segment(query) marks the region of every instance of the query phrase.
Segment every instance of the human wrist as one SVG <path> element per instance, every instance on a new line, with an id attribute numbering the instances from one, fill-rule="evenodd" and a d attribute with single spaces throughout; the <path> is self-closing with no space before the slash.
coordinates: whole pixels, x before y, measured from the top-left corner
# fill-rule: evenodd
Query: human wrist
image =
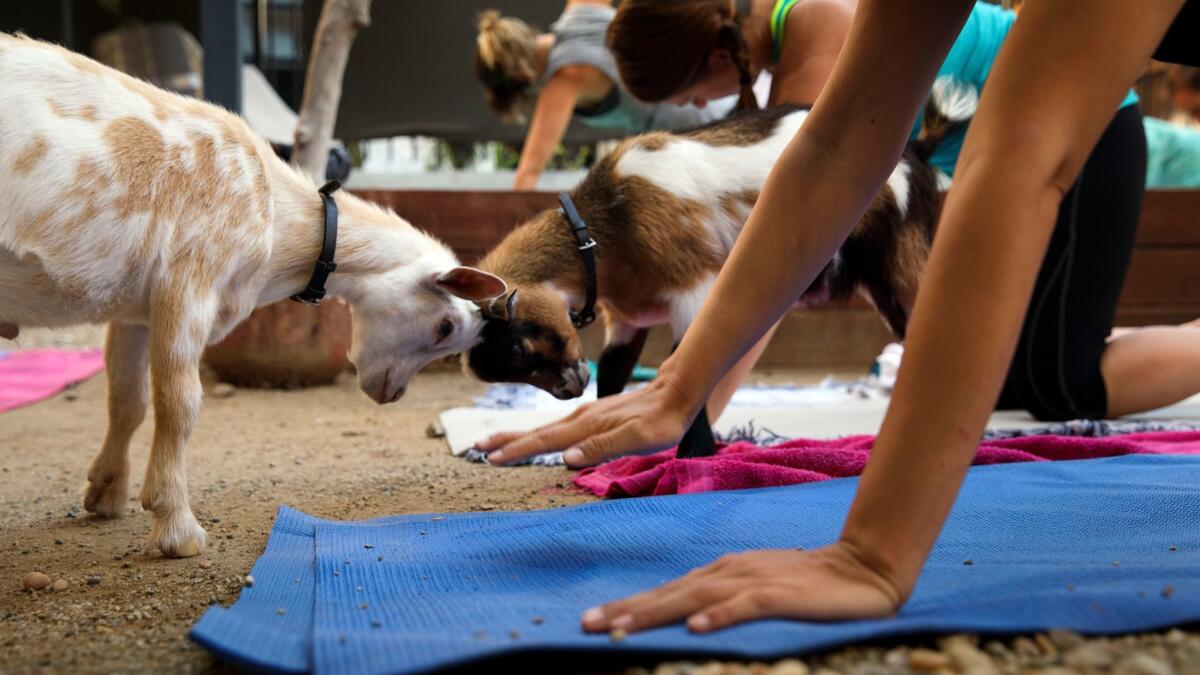
<path id="1" fill-rule="evenodd" d="M 697 382 L 695 378 L 677 365 L 673 357 L 661 364 L 653 384 L 662 394 L 665 413 L 676 414 L 686 421 L 690 421 L 706 403 L 708 396 L 708 389 Z"/>
<path id="2" fill-rule="evenodd" d="M 518 190 L 531 190 L 535 189 L 540 175 L 540 171 L 528 168 L 517 167 L 514 177 L 514 188 Z"/>
<path id="3" fill-rule="evenodd" d="M 911 593 L 928 554 L 913 547 L 890 545 L 888 537 L 878 536 L 869 523 L 862 523 L 860 519 L 849 517 L 838 542 L 839 546 L 850 552 L 864 568 L 870 570 L 896 598 L 897 608 L 905 601 Z"/>

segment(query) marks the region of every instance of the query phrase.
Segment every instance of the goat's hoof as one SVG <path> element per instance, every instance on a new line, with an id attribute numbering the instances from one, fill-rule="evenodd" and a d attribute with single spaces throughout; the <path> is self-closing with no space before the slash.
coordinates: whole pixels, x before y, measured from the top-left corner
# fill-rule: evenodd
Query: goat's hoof
<path id="1" fill-rule="evenodd" d="M 149 540 L 167 557 L 179 558 L 197 556 L 206 547 L 206 533 L 189 511 L 161 518 L 154 516 Z"/>
<path id="2" fill-rule="evenodd" d="M 128 493 L 127 481 L 125 476 L 102 476 L 90 477 L 83 491 L 84 501 L 83 505 L 85 510 L 98 516 L 106 518 L 117 518 L 125 515 Z"/>

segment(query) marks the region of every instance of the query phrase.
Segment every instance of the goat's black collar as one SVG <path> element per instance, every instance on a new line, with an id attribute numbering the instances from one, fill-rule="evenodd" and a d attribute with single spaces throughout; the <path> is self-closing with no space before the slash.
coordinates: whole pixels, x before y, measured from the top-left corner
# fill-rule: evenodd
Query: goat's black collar
<path id="1" fill-rule="evenodd" d="M 323 203 L 324 220 L 323 243 L 313 274 L 304 291 L 290 297 L 294 301 L 314 305 L 318 304 L 326 295 L 325 284 L 328 278 L 337 268 L 334 258 L 336 250 L 338 218 L 338 208 L 331 194 L 342 186 L 338 180 L 330 180 L 318 190 Z"/>
<path id="2" fill-rule="evenodd" d="M 571 310 L 570 317 L 574 326 L 578 328 L 586 327 L 596 319 L 595 306 L 597 295 L 597 278 L 595 252 L 596 242 L 590 235 L 586 224 L 579 214 L 572 200 L 566 192 L 561 192 L 558 197 L 584 266 L 585 276 L 585 305 L 579 312 Z"/>

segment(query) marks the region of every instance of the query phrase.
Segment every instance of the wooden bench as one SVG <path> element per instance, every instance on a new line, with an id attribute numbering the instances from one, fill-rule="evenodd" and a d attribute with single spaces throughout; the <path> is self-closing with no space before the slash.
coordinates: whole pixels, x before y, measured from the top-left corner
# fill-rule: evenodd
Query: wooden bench
<path id="1" fill-rule="evenodd" d="M 1140 229 L 1118 314 L 1118 324 L 1131 326 L 1181 322 L 1200 317 L 1200 191 L 1150 191 L 1146 196 Z M 359 195 L 393 208 L 404 217 L 448 243 L 466 263 L 476 261 L 514 227 L 543 209 L 558 207 L 555 193 L 538 192 L 402 191 L 361 191 Z M 790 312 L 760 363 L 764 367 L 866 367 L 891 337 L 873 310 L 859 299 L 845 305 Z M 669 338 L 665 330 L 655 330 L 647 349 L 646 363 L 655 363 L 667 353 Z M 592 327 L 584 334 L 590 351 L 595 351 L 603 338 L 600 331 Z"/>

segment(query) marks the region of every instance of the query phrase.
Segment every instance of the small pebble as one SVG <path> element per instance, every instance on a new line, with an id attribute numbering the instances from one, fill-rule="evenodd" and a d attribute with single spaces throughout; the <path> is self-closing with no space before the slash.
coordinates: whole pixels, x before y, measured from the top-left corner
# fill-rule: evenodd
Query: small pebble
<path id="1" fill-rule="evenodd" d="M 1177 552 L 1179 547 L 1175 545 L 1171 545 L 1168 550 L 1171 552 Z"/>
<path id="2" fill-rule="evenodd" d="M 777 663 L 767 671 L 767 675 L 808 675 L 809 669 L 803 662 L 796 659 L 787 659 Z"/>
<path id="3" fill-rule="evenodd" d="M 509 630 L 509 637 L 514 640 L 517 640 L 521 638 L 521 633 L 516 630 Z"/>
<path id="4" fill-rule="evenodd" d="M 40 572 L 33 572 L 26 575 L 23 579 L 23 588 L 30 590 L 40 590 L 50 585 L 52 581 L 50 577 Z"/>
<path id="5" fill-rule="evenodd" d="M 377 628 L 381 627 L 382 625 L 381 621 L 377 620 L 372 620 L 371 622 L 371 626 Z"/>
<path id="6" fill-rule="evenodd" d="M 364 549 L 372 549 L 375 547 L 371 544 L 365 544 L 363 545 Z"/>
<path id="7" fill-rule="evenodd" d="M 428 425 L 425 431 L 426 436 L 429 438 L 442 438 L 446 436 L 446 433 L 443 427 L 437 422 L 433 422 Z"/>
<path id="8" fill-rule="evenodd" d="M 248 574 L 245 577 L 242 584 L 246 587 L 250 587 L 254 586 L 255 580 L 253 576 Z"/>
<path id="9" fill-rule="evenodd" d="M 368 609 L 369 605 L 368 603 L 364 602 L 359 605 L 360 609 Z"/>
<path id="10" fill-rule="evenodd" d="M 613 630 L 609 634 L 610 640 L 615 643 L 619 643 L 626 639 L 628 635 L 627 631 L 623 629 L 618 628 Z"/>
<path id="11" fill-rule="evenodd" d="M 86 582 L 88 586 L 96 586 L 100 585 L 101 581 L 101 577 L 95 576 L 87 578 Z"/>
<path id="12" fill-rule="evenodd" d="M 60 539 L 55 539 L 54 541 L 55 545 L 63 545 L 64 543 L 64 541 Z"/>
<path id="13" fill-rule="evenodd" d="M 230 384 L 221 382 L 213 386 L 211 394 L 214 398 L 228 398 L 234 395 L 236 388 Z"/>
<path id="14" fill-rule="evenodd" d="M 208 569 L 212 567 L 212 562 L 208 560 L 203 560 L 198 563 L 201 569 Z"/>
<path id="15" fill-rule="evenodd" d="M 908 658 L 909 666 L 917 670 L 926 671 L 931 672 L 950 668 L 952 660 L 948 655 L 941 652 L 927 649 L 914 649 L 909 653 Z"/>
<path id="16" fill-rule="evenodd" d="M 286 609 L 281 607 L 277 609 L 277 614 L 281 616 L 285 615 L 286 613 Z"/>
<path id="17" fill-rule="evenodd" d="M 68 582 L 64 579 L 57 579 L 51 586 L 51 590 L 55 592 L 60 592 L 66 590 L 68 586 Z"/>
<path id="18" fill-rule="evenodd" d="M 383 560 L 383 556 L 382 555 L 378 555 L 377 557 L 377 561 L 381 561 Z"/>
<path id="19" fill-rule="evenodd" d="M 1171 598 L 1175 591 L 1174 586 L 1168 585 L 1162 589 L 1161 593 L 1162 597 L 1167 598 Z"/>
<path id="20" fill-rule="evenodd" d="M 972 566 L 973 564 L 973 560 L 971 559 L 967 559 L 963 561 L 963 565 L 966 566 Z"/>
<path id="21" fill-rule="evenodd" d="M 535 625 L 543 625 L 544 623 L 544 618 L 540 616 L 537 616 L 532 619 L 532 623 Z"/>
<path id="22" fill-rule="evenodd" d="M 1115 675 L 1173 675 L 1175 670 L 1167 663 L 1146 653 L 1136 653 L 1123 660 L 1114 667 L 1112 671 Z"/>

